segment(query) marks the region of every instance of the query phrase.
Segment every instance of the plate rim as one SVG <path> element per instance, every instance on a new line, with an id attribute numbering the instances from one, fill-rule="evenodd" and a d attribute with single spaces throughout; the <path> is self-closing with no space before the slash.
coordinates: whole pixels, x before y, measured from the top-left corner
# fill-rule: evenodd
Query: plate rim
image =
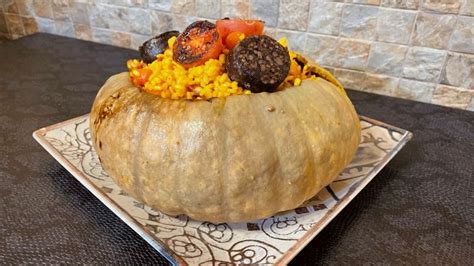
<path id="1" fill-rule="evenodd" d="M 121 207 L 105 193 L 93 183 L 80 171 L 65 158 L 45 137 L 47 132 L 82 119 L 86 119 L 90 114 L 85 114 L 80 116 L 73 118 L 35 130 L 32 134 L 33 138 L 60 164 L 77 180 L 108 208 L 149 244 L 159 253 L 173 265 L 188 265 L 185 261 L 165 244 L 140 224 Z M 407 143 L 413 137 L 413 133 L 407 130 L 365 116 L 359 115 L 360 121 L 366 121 L 374 125 L 379 126 L 399 132 L 402 136 L 396 146 L 368 173 L 366 177 L 359 181 L 355 189 L 352 189 L 343 197 L 347 200 L 338 201 L 331 212 L 326 213 L 320 222 L 321 226 L 316 227 L 312 227 L 285 252 L 279 259 L 273 263 L 276 265 L 286 265 L 338 215 L 367 185 L 393 158 Z"/>

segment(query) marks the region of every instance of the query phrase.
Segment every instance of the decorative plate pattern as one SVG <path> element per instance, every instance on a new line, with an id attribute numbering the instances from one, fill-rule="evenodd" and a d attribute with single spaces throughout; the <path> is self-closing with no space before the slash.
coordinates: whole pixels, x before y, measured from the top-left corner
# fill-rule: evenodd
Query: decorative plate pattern
<path id="1" fill-rule="evenodd" d="M 92 144 L 89 129 L 89 115 L 80 117 L 38 130 L 33 134 L 36 140 L 85 186 L 108 207 L 173 264 L 216 265 L 222 263 L 246 264 L 255 263 L 287 263 L 353 199 L 381 169 L 404 145 L 412 136 L 410 132 L 361 116 L 362 134 L 362 141 L 353 160 L 332 184 L 328 186 L 310 200 L 298 208 L 265 219 L 243 223 L 228 223 L 214 224 L 209 222 L 193 220 L 185 216 L 172 217 L 151 208 L 129 196 L 117 186 L 102 168 Z"/>

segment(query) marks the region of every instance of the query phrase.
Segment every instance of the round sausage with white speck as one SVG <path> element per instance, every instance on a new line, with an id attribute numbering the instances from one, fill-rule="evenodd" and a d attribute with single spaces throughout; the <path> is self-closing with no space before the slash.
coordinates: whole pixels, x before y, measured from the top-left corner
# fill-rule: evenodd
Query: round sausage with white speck
<path id="1" fill-rule="evenodd" d="M 239 85 L 254 92 L 274 92 L 280 84 L 285 80 L 289 72 L 291 62 L 289 57 L 288 50 L 271 37 L 264 35 L 257 36 L 251 36 L 246 38 L 237 45 L 229 54 L 225 63 L 226 71 L 232 81 L 237 81 Z"/>

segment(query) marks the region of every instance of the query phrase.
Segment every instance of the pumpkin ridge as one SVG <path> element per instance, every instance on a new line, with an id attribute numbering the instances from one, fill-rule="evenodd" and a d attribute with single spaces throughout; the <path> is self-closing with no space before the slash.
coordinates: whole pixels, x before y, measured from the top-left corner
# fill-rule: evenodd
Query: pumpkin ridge
<path id="1" fill-rule="evenodd" d="M 226 100 L 223 107 L 219 117 L 220 129 L 219 131 L 222 135 L 220 139 L 222 144 L 222 148 L 223 148 L 221 156 L 222 163 L 221 168 L 221 173 L 219 177 L 218 176 L 219 192 L 220 203 L 219 207 L 221 210 L 229 206 L 228 197 L 225 197 L 225 190 L 223 189 L 224 185 L 224 180 L 228 175 L 229 171 L 228 164 L 228 156 L 226 156 L 228 152 L 228 146 L 227 142 L 228 138 L 228 129 L 225 123 L 225 115 L 228 109 L 227 106 L 227 100 Z"/>
<path id="2" fill-rule="evenodd" d="M 307 134 L 308 128 L 302 120 L 301 121 L 300 113 L 295 105 L 301 104 L 299 100 L 293 101 L 289 101 L 287 97 L 282 97 L 288 107 L 287 110 L 291 112 L 293 117 L 295 118 L 302 129 L 303 129 L 305 153 L 306 154 L 305 158 L 307 159 L 309 165 L 308 167 L 310 172 L 308 174 L 306 169 L 305 172 L 306 179 L 312 179 L 314 176 L 315 169 L 313 161 L 314 161 L 314 156 L 312 150 L 309 149 L 310 145 Z M 301 204 L 308 199 L 308 195 L 311 191 L 310 192 L 311 185 L 307 185 L 304 192 L 303 201 L 299 204 Z M 294 93 L 293 97 L 297 99 L 300 98 L 297 96 L 301 95 L 301 90 L 296 89 L 293 93 Z M 306 96 L 302 98 L 308 98 Z M 309 104 L 310 107 L 313 104 Z M 291 88 L 294 89 L 296 88 Z M 315 182 L 310 182 L 313 183 Z"/>
<path id="3" fill-rule="evenodd" d="M 145 103 L 149 101 L 146 96 L 144 97 L 139 94 L 134 96 L 134 98 L 137 103 L 137 106 L 145 109 L 145 117 L 141 126 L 145 125 L 140 131 L 137 137 L 138 139 L 137 144 L 132 154 L 138 155 L 138 157 L 142 156 L 144 152 L 141 152 L 144 140 L 144 136 L 147 132 L 149 127 L 152 115 L 151 107 L 147 104 L 140 103 L 139 99 L 145 99 Z M 139 173 L 138 165 L 141 160 L 138 158 L 134 158 L 134 159 L 131 171 L 133 175 L 133 182 L 134 187 L 143 187 L 142 176 L 137 174 Z M 164 102 L 160 101 L 160 106 Z M 135 193 L 139 195 L 141 193 Z M 141 197 L 143 201 L 143 197 Z"/>
<path id="4" fill-rule="evenodd" d="M 266 145 L 274 146 L 275 139 L 272 133 L 268 128 L 268 124 L 263 117 L 265 116 L 263 114 L 265 106 L 261 103 L 265 103 L 261 99 L 260 94 L 259 97 L 254 97 L 250 100 L 256 103 L 250 105 L 255 106 L 254 111 L 256 124 L 260 125 L 259 130 L 267 137 L 265 138 L 267 142 L 261 144 Z M 252 199 L 253 203 L 254 210 L 252 210 L 252 213 L 257 213 L 257 209 L 259 209 L 261 209 L 260 206 L 257 208 L 257 204 L 265 204 L 265 202 L 260 201 L 256 198 L 263 195 L 258 195 L 254 194 Z M 269 168 L 265 168 L 264 172 L 270 172 L 271 167 L 267 167 Z M 276 168 L 271 173 L 272 176 L 276 176 L 275 175 Z M 272 186 L 269 190 L 273 190 L 271 181 L 267 186 Z M 279 163 L 279 159 L 276 155 L 276 163 Z M 272 146 L 271 150 L 273 151 L 276 149 Z M 270 139 L 272 140 L 267 140 Z"/>
<path id="5" fill-rule="evenodd" d="M 175 162 L 169 170 L 172 170 L 167 173 L 168 176 L 173 176 L 179 179 L 183 178 L 184 173 L 182 171 L 183 169 L 179 166 L 183 164 L 181 160 L 182 156 L 182 148 L 174 148 L 172 149 L 168 148 L 167 152 L 172 154 Z M 168 112 L 174 113 L 174 119 L 177 121 L 181 121 L 184 115 L 185 111 L 186 101 L 179 101 L 167 100 L 169 107 Z M 182 136 L 181 131 L 182 123 L 177 122 L 168 133 L 168 136 L 174 136 L 173 140 L 180 141 Z M 181 208 L 180 212 L 191 213 L 195 210 L 190 209 L 188 205 L 184 201 L 186 197 L 178 197 L 174 199 Z M 180 190 L 184 191 L 184 194 L 187 194 L 187 187 L 181 187 L 181 182 L 172 182 L 172 191 L 176 192 Z M 175 143 L 170 142 L 171 138 L 167 137 L 168 146 L 174 146 Z M 174 155 L 172 151 L 176 151 Z"/>
<path id="6" fill-rule="evenodd" d="M 281 161 L 280 156 L 275 144 L 275 137 L 271 129 L 269 123 L 265 117 L 265 113 L 270 111 L 266 110 L 269 104 L 273 106 L 272 100 L 273 100 L 277 97 L 254 97 L 253 100 L 258 102 L 254 106 L 258 106 L 256 113 L 255 111 L 256 116 L 257 124 L 260 125 L 260 129 L 264 132 L 265 136 L 268 136 L 265 139 L 267 147 L 271 147 L 271 154 L 275 154 L 275 161 L 276 165 L 281 165 L 280 163 Z M 275 179 L 278 179 L 281 174 L 277 174 L 278 172 L 282 173 L 280 167 L 275 167 L 272 172 Z M 257 213 L 257 209 L 263 209 L 260 206 L 257 208 L 257 204 L 261 205 L 266 203 L 262 201 L 258 201 L 254 203 L 254 209 L 252 213 Z M 277 182 L 270 182 L 269 185 L 271 186 L 270 191 L 275 191 L 274 186 Z M 271 167 L 266 170 L 270 171 Z"/>

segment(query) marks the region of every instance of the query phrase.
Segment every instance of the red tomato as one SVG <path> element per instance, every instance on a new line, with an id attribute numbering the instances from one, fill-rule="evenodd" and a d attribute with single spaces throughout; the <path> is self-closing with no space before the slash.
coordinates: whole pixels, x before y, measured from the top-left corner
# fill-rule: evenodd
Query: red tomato
<path id="1" fill-rule="evenodd" d="M 231 32 L 239 32 L 243 33 L 247 36 L 258 35 L 263 35 L 264 22 L 259 20 L 253 20 L 231 19 L 224 19 L 216 21 L 217 30 L 221 36 L 224 41 Z"/>
<path id="2" fill-rule="evenodd" d="M 200 65 L 210 59 L 217 59 L 222 51 L 223 46 L 221 37 L 217 31 L 215 25 L 207 21 L 198 21 L 193 23 L 185 29 L 185 31 L 178 36 L 173 47 L 173 59 L 182 65 L 187 68 L 194 66 Z"/>

